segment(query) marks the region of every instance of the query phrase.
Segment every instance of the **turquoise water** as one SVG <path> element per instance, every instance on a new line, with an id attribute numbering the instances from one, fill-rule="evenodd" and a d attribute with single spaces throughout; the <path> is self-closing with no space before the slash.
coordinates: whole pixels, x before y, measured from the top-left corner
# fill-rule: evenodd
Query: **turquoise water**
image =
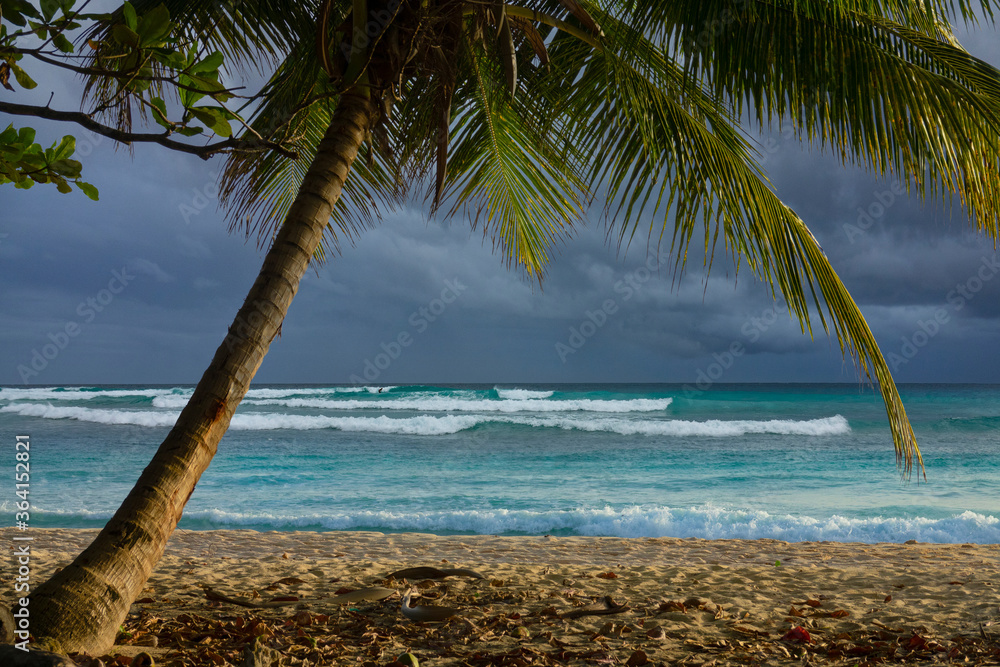
<path id="1" fill-rule="evenodd" d="M 716 385 L 704 393 L 677 385 L 479 385 L 371 387 L 264 386 L 252 388 L 189 503 L 180 527 L 198 529 L 243 527 L 264 530 L 367 530 L 454 533 L 649 536 L 859 541 L 1000 542 L 1000 386 L 908 385 L 901 389 L 924 455 L 928 480 L 900 481 L 882 402 L 870 389 L 855 385 Z M 102 525 L 131 487 L 192 391 L 185 387 L 0 387 L 0 423 L 13 462 L 15 435 L 30 435 L 32 526 L 93 527 Z M 13 500 L 2 501 L 0 507 L 13 520 Z"/>

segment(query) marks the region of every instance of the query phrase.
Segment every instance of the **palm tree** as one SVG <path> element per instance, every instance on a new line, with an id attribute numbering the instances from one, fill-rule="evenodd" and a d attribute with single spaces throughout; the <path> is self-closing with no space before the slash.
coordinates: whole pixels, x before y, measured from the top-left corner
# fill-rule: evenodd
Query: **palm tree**
<path id="1" fill-rule="evenodd" d="M 303 3 L 169 1 L 168 8 L 189 35 L 240 62 L 274 63 L 266 96 L 252 117 L 256 133 L 298 143 L 301 159 L 232 157 L 223 176 L 223 194 L 235 225 L 270 244 L 261 272 L 186 408 L 123 504 L 89 548 L 31 595 L 32 630 L 57 649 L 103 652 L 147 579 L 279 328 L 310 260 L 354 234 L 415 189 L 426 190 L 435 210 L 465 213 L 491 237 L 504 262 L 540 280 L 552 244 L 581 222 L 590 203 L 600 192 L 611 231 L 625 244 L 645 224 L 651 238 L 669 236 L 680 269 L 696 236 L 710 257 L 721 237 L 725 250 L 783 297 L 806 333 L 819 323 L 883 393 L 900 469 L 922 468 L 919 450 L 889 370 L 861 313 L 806 225 L 772 190 L 738 121 L 791 123 L 800 136 L 878 174 L 903 178 L 920 197 L 959 197 L 980 228 L 996 239 L 1000 209 L 1000 73 L 967 53 L 952 39 L 947 19 L 975 20 L 971 1 L 927 0 L 521 0 L 314 0 Z M 159 2 L 137 2 L 140 12 Z"/>

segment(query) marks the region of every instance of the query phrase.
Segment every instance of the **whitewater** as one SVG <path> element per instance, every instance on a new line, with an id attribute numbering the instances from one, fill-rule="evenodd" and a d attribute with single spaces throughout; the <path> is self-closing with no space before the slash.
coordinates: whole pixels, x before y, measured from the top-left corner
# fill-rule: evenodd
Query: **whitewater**
<path id="1" fill-rule="evenodd" d="M 212 464 L 190 500 L 180 527 L 203 529 L 424 531 L 438 534 L 591 535 L 858 541 L 1000 542 L 1000 386 L 904 386 L 903 395 L 927 464 L 927 478 L 900 479 L 884 409 L 876 393 L 859 385 L 732 385 L 697 393 L 676 385 L 604 385 L 438 386 L 254 386 L 238 410 Z M 111 516 L 190 397 L 191 387 L 20 387 L 0 387 L 0 426 L 7 435 L 32 437 L 32 523 L 40 527 L 97 527 Z M 3 500 L 0 509 L 12 513 L 13 501 Z"/>

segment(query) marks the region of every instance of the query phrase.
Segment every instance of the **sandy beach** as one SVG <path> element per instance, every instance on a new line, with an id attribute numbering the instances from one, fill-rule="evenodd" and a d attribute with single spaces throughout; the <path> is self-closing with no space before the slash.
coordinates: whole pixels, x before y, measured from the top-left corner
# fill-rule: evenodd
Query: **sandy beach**
<path id="1" fill-rule="evenodd" d="M 1000 545 L 879 544 L 644 538 L 441 536 L 414 533 L 201 531 L 176 532 L 165 555 L 133 609 L 114 652 L 120 665 L 145 650 L 161 665 L 244 665 L 243 648 L 255 641 L 279 652 L 282 665 L 389 665 L 402 653 L 413 653 L 423 665 L 555 665 L 866 664 L 945 661 L 1000 665 Z M 79 552 L 95 534 L 95 530 L 33 529 L 33 580 L 40 581 Z M 441 623 L 416 623 L 400 613 L 400 595 L 413 586 L 420 595 L 416 604 L 457 608 L 459 614 Z M 472 569 L 484 578 L 467 577 L 386 579 L 390 572 L 419 566 Z M 323 599 L 376 585 L 397 591 L 382 601 L 335 604 Z M 205 585 L 220 596 L 256 604 L 286 598 L 284 607 L 252 608 L 206 598 Z M 4 568 L 4 590 L 12 590 L 10 561 Z M 589 607 L 618 613 L 585 614 Z M 2 531 L 9 546 L 14 531 Z"/>

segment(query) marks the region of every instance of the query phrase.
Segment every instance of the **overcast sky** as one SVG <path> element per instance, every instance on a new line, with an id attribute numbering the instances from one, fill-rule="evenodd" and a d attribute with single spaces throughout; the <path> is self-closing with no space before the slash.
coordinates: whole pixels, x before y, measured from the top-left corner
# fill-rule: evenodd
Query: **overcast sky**
<path id="1" fill-rule="evenodd" d="M 723 382 L 786 381 L 837 382 L 857 380 L 852 364 L 843 362 L 837 343 L 820 331 L 810 340 L 747 272 L 736 279 L 721 261 L 708 279 L 696 263 L 677 284 L 668 270 L 648 272 L 644 237 L 623 254 L 607 243 L 599 218 L 558 249 L 543 289 L 504 268 L 487 243 L 461 219 L 430 218 L 419 205 L 390 215 L 327 264 L 310 271 L 255 382 L 349 383 L 354 375 L 381 383 L 538 382 L 696 382 L 709 376 Z M 254 242 L 229 234 L 213 193 L 221 158 L 207 162 L 153 146 L 137 146 L 134 157 L 79 128 L 0 116 L 0 124 L 35 125 L 42 144 L 75 133 L 86 179 L 100 189 L 100 202 L 39 185 L 27 192 L 0 187 L 0 384 L 196 383 L 255 278 L 263 256 Z M 974 234 L 964 213 L 898 196 L 899 184 L 843 167 L 834 159 L 777 134 L 765 137 L 766 168 L 781 197 L 807 221 L 861 308 L 901 382 L 995 382 L 1000 368 L 1000 282 L 993 243 Z M 78 88 L 39 72 L 40 87 L 31 93 L 0 91 L 4 98 L 45 102 L 53 92 L 53 108 L 75 110 L 80 102 Z M 1000 65 L 1000 42 L 994 29 L 960 35 L 971 53 Z M 875 212 L 870 224 L 858 225 L 859 209 Z M 410 345 L 398 349 L 392 344 L 402 333 Z"/>

